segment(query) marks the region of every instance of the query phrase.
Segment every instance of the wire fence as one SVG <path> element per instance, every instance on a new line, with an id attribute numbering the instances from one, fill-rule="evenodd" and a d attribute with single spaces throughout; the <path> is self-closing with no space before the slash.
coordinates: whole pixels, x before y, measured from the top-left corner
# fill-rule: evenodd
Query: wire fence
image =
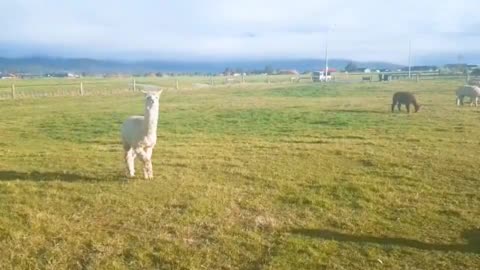
<path id="1" fill-rule="evenodd" d="M 0 82 L 0 99 L 17 99 L 32 98 L 49 97 L 72 96 L 89 96 L 93 95 L 97 96 L 110 95 L 134 91 L 129 82 L 107 81 L 77 81 L 73 82 L 66 79 L 62 80 L 50 81 L 46 80 L 19 80 L 11 81 L 9 85 L 5 82 Z"/>
<path id="2" fill-rule="evenodd" d="M 247 85 L 273 84 L 326 83 L 321 81 L 317 82 L 310 74 L 294 75 L 254 75 L 244 76 L 189 76 L 160 78 L 152 77 L 96 80 L 87 78 L 75 80 L 62 79 L 58 80 L 39 79 L 29 80 L 4 80 L 0 81 L 0 100 L 11 99 L 39 98 L 44 97 L 79 96 L 102 96 L 132 93 L 145 89 L 155 87 L 167 88 L 181 90 L 188 90 L 204 88 L 214 88 Z M 462 74 L 415 73 L 409 75 L 405 73 L 335 73 L 327 83 L 389 82 L 403 80 L 415 81 L 432 80 L 452 80 L 463 81 L 467 84 L 476 79 Z"/>

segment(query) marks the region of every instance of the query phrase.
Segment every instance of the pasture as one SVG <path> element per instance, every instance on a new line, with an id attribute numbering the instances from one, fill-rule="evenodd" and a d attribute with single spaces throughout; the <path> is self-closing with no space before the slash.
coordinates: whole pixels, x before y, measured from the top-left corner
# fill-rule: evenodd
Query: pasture
<path id="1" fill-rule="evenodd" d="M 225 87 L 164 91 L 161 99 L 158 142 L 153 155 L 155 179 L 147 182 L 140 177 L 125 182 L 122 148 L 120 142 L 120 125 L 128 115 L 143 114 L 143 95 L 124 91 L 115 95 L 7 100 L 0 101 L 0 269 L 478 269 L 480 262 L 480 108 L 455 106 L 455 89 L 464 82 L 452 80 L 432 80 L 420 82 L 301 84 L 250 84 Z M 391 96 L 396 91 L 413 91 L 423 106 L 417 114 L 390 113 Z"/>

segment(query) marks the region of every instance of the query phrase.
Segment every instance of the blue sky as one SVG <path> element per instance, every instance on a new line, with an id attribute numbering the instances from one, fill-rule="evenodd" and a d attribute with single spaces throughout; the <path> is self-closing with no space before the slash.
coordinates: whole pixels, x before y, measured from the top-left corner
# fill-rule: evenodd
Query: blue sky
<path id="1" fill-rule="evenodd" d="M 436 55 L 447 55 L 451 58 L 464 58 L 466 62 L 471 55 L 480 55 L 480 2 L 476 0 L 435 1 L 429 0 L 407 0 L 388 3 L 394 1 L 366 0 L 361 1 L 343 0 L 332 1 L 316 0 L 244 0 L 240 1 L 188 0 L 140 0 L 136 1 L 86 0 L 79 1 L 27 0 L 0 1 L 1 16 L 0 53 L 16 56 L 47 54 L 55 56 L 127 59 L 172 59 L 193 60 L 295 58 L 323 58 L 326 38 L 328 33 L 330 58 L 348 58 L 356 60 L 382 60 L 406 64 L 408 57 L 408 43 L 411 39 L 414 61 L 419 63 Z"/>

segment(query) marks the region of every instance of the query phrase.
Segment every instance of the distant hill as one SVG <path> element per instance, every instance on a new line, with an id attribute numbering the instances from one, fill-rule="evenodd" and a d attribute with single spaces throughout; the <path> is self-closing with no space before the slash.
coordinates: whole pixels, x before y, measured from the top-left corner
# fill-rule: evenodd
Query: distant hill
<path id="1" fill-rule="evenodd" d="M 459 63 L 476 64 L 480 64 L 480 53 L 474 52 L 467 52 L 463 54 L 443 53 L 427 54 L 416 57 L 414 64 L 419 63 L 430 65 L 458 64 Z"/>
<path id="2" fill-rule="evenodd" d="M 50 72 L 61 72 L 112 73 L 116 72 L 121 73 L 171 72 L 180 73 L 218 73 L 223 71 L 227 68 L 245 70 L 243 71 L 263 70 L 266 66 L 270 66 L 274 69 L 295 69 L 301 72 L 305 71 L 318 70 L 324 68 L 324 59 L 318 59 L 278 60 L 264 60 L 240 61 L 236 60 L 228 61 L 166 61 L 162 60 L 142 61 L 130 61 L 102 60 L 82 58 L 63 58 L 41 57 L 15 58 L 0 58 L 0 72 L 17 72 L 39 74 Z M 393 69 L 401 68 L 401 65 L 384 62 L 355 62 L 358 67 L 366 67 L 374 69 L 378 69 L 382 68 Z M 329 67 L 339 69 L 343 69 L 351 61 L 343 59 L 333 59 L 329 61 Z"/>

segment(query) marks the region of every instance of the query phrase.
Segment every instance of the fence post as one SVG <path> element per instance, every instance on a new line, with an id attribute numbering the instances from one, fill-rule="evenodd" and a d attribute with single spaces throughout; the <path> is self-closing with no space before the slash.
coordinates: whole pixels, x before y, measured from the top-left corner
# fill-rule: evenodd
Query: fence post
<path id="1" fill-rule="evenodd" d="M 242 83 L 245 83 L 245 77 L 243 73 L 242 74 Z"/>
<path id="2" fill-rule="evenodd" d="M 213 86 L 214 84 L 213 76 L 211 77 L 210 78 L 210 85 Z"/>
<path id="3" fill-rule="evenodd" d="M 133 91 L 136 92 L 136 81 L 137 80 L 133 79 Z"/>
<path id="4" fill-rule="evenodd" d="M 179 90 L 179 82 L 177 78 L 176 81 L 176 90 Z"/>
<path id="5" fill-rule="evenodd" d="M 416 82 L 419 82 L 420 78 L 420 76 L 417 72 L 416 77 Z"/>
<path id="6" fill-rule="evenodd" d="M 80 95 L 83 96 L 84 95 L 83 82 L 80 82 Z"/>
<path id="7" fill-rule="evenodd" d="M 15 91 L 15 86 L 13 83 L 11 86 L 11 91 L 12 99 L 15 99 L 16 98 Z"/>

